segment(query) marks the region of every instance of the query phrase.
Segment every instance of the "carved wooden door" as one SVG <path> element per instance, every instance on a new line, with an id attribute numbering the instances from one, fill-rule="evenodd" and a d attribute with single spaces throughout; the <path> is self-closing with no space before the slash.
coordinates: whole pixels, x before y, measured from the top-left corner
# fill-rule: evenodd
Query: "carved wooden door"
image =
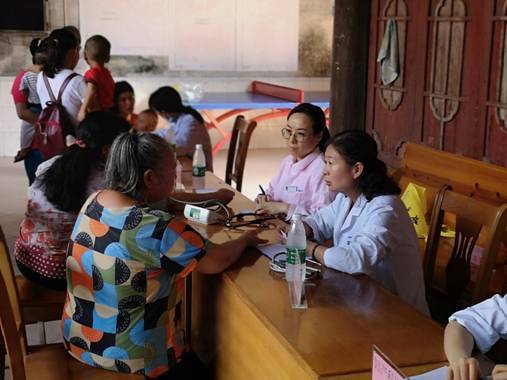
<path id="1" fill-rule="evenodd" d="M 418 142 L 436 148 L 478 159 L 482 159 L 507 166 L 507 131 L 505 121 L 507 114 L 507 1 L 480 0 L 373 0 L 372 10 L 367 109 L 367 130 L 373 133 L 380 144 L 383 157 L 392 165 L 396 165 L 400 147 L 404 141 Z M 396 81 L 386 86 L 380 83 L 380 66 L 376 60 L 384 35 L 386 21 L 391 17 L 397 24 L 400 74 Z"/>

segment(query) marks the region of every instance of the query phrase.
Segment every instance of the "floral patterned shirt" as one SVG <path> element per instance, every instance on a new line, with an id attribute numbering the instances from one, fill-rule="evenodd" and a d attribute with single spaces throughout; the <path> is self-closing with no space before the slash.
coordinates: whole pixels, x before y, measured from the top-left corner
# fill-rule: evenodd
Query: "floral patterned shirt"
<path id="1" fill-rule="evenodd" d="M 206 243 L 200 235 L 184 222 L 165 212 L 137 206 L 121 208 L 105 208 L 99 203 L 96 194 L 90 197 L 81 210 L 72 233 L 67 255 L 67 298 L 64 308 L 62 320 L 64 343 L 70 354 L 79 360 L 92 366 L 128 373 L 141 373 L 150 378 L 165 374 L 179 359 L 185 348 L 184 343 L 182 313 L 182 300 L 184 285 L 184 278 L 196 265 L 205 252 Z"/>

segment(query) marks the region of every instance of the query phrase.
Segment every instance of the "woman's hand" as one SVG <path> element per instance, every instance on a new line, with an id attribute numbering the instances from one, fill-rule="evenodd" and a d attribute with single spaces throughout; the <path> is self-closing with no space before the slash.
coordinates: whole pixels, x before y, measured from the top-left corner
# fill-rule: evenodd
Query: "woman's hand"
<path id="1" fill-rule="evenodd" d="M 479 364 L 477 359 L 469 357 L 467 358 L 463 357 L 450 363 L 448 369 L 447 376 L 447 380 L 475 380 L 479 379 L 480 372 L 479 368 Z M 506 377 L 497 378 L 500 379 L 507 379 L 506 375 Z M 507 375 L 507 372 L 505 374 Z"/>
<path id="2" fill-rule="evenodd" d="M 241 237 L 241 238 L 245 240 L 247 248 L 248 247 L 256 247 L 257 245 L 264 244 L 268 242 L 268 240 L 262 239 L 258 237 L 258 234 L 263 231 L 261 230 L 252 230 L 244 233 Z"/>
<path id="3" fill-rule="evenodd" d="M 285 227 L 282 227 L 278 228 L 277 233 L 277 237 L 281 244 L 286 245 L 287 241 L 287 232 L 288 228 L 284 226 Z"/>
<path id="4" fill-rule="evenodd" d="M 259 194 L 258 194 L 255 200 L 255 202 L 258 206 L 259 208 L 262 207 L 262 204 L 272 201 L 271 197 L 269 195 Z"/>
<path id="5" fill-rule="evenodd" d="M 503 380 L 507 379 L 507 365 L 496 365 L 493 370 L 492 373 L 492 379 L 495 380 Z"/>
<path id="6" fill-rule="evenodd" d="M 280 202 L 272 202 L 267 201 L 259 203 L 258 204 L 258 208 L 257 206 L 256 212 L 260 214 L 282 214 L 287 215 L 290 205 L 286 203 Z"/>
<path id="7" fill-rule="evenodd" d="M 219 200 L 226 205 L 231 202 L 235 195 L 234 191 L 229 190 L 229 189 L 222 188 L 220 189 L 214 193 L 214 197 L 212 198 Z"/>

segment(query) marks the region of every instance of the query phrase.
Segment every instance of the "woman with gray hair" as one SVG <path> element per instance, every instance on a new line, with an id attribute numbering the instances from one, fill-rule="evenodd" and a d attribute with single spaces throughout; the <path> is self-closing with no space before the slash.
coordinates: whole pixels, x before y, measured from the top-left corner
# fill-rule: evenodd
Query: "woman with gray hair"
<path id="1" fill-rule="evenodd" d="M 106 190 L 93 194 L 85 203 L 76 222 L 69 245 L 67 263 L 67 298 L 62 319 L 64 342 L 69 352 L 80 361 L 90 365 L 120 372 L 141 373 L 150 378 L 169 377 L 185 374 L 190 377 L 186 370 L 195 367 L 187 365 L 189 353 L 185 350 L 182 323 L 182 302 L 183 280 L 194 268 L 203 273 L 219 273 L 236 261 L 245 249 L 265 242 L 257 237 L 257 232 L 251 231 L 232 241 L 219 245 L 206 241 L 188 225 L 167 212 L 156 210 L 145 206 L 168 198 L 174 189 L 175 165 L 174 152 L 164 139 L 154 134 L 126 134 L 119 135 L 113 144 L 106 166 Z"/>

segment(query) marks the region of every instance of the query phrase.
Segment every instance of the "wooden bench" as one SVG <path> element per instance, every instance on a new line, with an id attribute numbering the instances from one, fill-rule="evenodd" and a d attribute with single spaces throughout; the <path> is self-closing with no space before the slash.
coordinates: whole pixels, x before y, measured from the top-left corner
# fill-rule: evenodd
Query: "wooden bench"
<path id="1" fill-rule="evenodd" d="M 392 174 L 403 192 L 410 182 L 426 187 L 427 219 L 429 227 L 432 223 L 432 210 L 437 196 L 444 187 L 450 186 L 454 192 L 465 195 L 494 206 L 499 206 L 507 203 L 507 168 L 502 167 L 454 154 L 437 150 L 419 144 L 407 143 L 403 146 L 404 151 L 400 167 L 394 170 Z M 495 272 L 493 278 L 492 292 L 504 291 L 503 283 L 507 285 L 506 256 L 505 247 L 500 247 L 498 256 L 495 263 Z M 482 230 L 476 244 L 483 247 L 487 246 L 490 232 Z M 453 248 L 449 238 L 447 244 L 443 238 L 444 243 L 439 245 L 439 250 L 448 250 Z M 454 217 L 446 214 L 445 223 L 454 228 Z M 447 264 L 446 262 L 436 262 L 440 268 L 436 271 L 443 273 Z M 422 255 L 426 251 L 425 240 L 420 239 L 420 246 Z M 446 252 L 441 257 L 449 257 L 450 252 Z"/>
<path id="2" fill-rule="evenodd" d="M 495 165 L 450 153 L 433 149 L 420 144 L 406 143 L 404 147 L 404 152 L 400 167 L 393 172 L 394 178 L 398 180 L 403 191 L 404 187 L 410 181 L 427 185 L 439 189 L 445 185 L 451 186 L 453 191 L 486 201 L 496 205 L 507 203 L 507 168 Z"/>

